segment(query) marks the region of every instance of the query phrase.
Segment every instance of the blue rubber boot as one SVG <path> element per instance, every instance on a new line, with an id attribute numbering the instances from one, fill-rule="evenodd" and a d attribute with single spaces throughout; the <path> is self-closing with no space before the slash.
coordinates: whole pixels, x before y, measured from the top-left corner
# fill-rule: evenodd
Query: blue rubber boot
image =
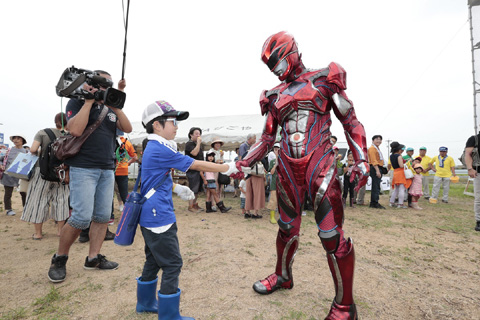
<path id="1" fill-rule="evenodd" d="M 158 320 L 195 320 L 194 318 L 188 317 L 182 317 L 179 312 L 179 306 L 181 291 L 178 287 L 177 289 L 177 293 L 169 295 L 164 295 L 158 292 Z"/>
<path id="2" fill-rule="evenodd" d="M 136 313 L 143 313 L 147 312 L 156 313 L 158 312 L 158 302 L 156 298 L 158 277 L 154 280 L 145 282 L 141 281 L 141 277 L 136 278 L 137 282 L 137 296 Z"/>

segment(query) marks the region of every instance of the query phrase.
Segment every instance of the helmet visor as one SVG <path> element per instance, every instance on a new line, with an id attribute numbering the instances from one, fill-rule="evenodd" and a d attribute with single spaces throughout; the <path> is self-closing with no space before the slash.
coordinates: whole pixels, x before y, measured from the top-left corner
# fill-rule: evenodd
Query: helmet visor
<path id="1" fill-rule="evenodd" d="M 280 76 L 284 74 L 286 71 L 288 67 L 288 61 L 287 63 L 286 59 L 282 59 L 278 64 L 273 71 L 273 72 L 276 76 Z"/>

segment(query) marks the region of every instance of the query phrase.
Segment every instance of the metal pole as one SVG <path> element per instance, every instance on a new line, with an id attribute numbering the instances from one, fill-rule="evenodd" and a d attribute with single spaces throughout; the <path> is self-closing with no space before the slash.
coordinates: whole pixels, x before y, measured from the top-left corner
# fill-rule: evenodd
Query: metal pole
<path id="1" fill-rule="evenodd" d="M 475 50 L 473 42 L 473 34 L 472 13 L 472 7 L 470 4 L 469 9 L 469 13 L 470 29 L 471 39 L 470 37 L 471 42 L 472 62 L 472 66 L 473 86 L 473 97 L 474 125 L 474 134 L 478 134 L 477 125 L 477 116 L 476 111 L 477 107 L 476 100 L 476 95 L 477 91 L 476 89 L 475 68 L 475 63 L 474 50 Z"/>

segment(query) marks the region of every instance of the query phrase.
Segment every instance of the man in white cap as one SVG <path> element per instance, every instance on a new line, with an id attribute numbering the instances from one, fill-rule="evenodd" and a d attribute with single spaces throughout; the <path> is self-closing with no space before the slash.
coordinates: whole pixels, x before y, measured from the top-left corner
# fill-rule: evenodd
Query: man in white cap
<path id="1" fill-rule="evenodd" d="M 178 184 L 174 185 L 170 173 L 172 168 L 185 172 L 192 170 L 214 172 L 223 172 L 227 175 L 237 172 L 234 161 L 228 164 L 218 164 L 194 159 L 177 151 L 177 146 L 174 140 L 178 129 L 178 122 L 189 117 L 189 113 L 185 111 L 176 111 L 168 102 L 160 100 L 148 105 L 142 116 L 142 122 L 148 134 L 148 144 L 144 152 L 142 162 L 141 177 L 142 181 L 141 192 L 142 196 L 151 195 L 143 204 L 139 222 L 145 243 L 145 252 L 146 258 L 141 277 L 137 277 L 137 312 L 154 312 L 159 314 L 158 319 L 194 319 L 180 316 L 179 307 L 181 291 L 179 287 L 179 276 L 183 263 L 179 248 L 176 219 L 172 198 L 172 190 L 179 195 L 186 194 L 185 200 L 194 198 L 193 192 L 187 187 Z M 162 270 L 160 289 L 157 294 L 158 272 Z M 151 193 L 154 187 L 156 192 Z"/>
<path id="2" fill-rule="evenodd" d="M 433 157 L 429 164 L 429 170 L 433 170 L 435 173 L 434 181 L 432 189 L 432 195 L 428 202 L 433 203 L 437 203 L 438 196 L 440 191 L 440 187 L 443 186 L 443 192 L 442 203 L 448 203 L 448 198 L 450 182 L 451 175 L 456 176 L 455 171 L 455 163 L 452 157 L 447 156 L 448 148 L 444 146 L 439 148 L 439 156 Z"/>

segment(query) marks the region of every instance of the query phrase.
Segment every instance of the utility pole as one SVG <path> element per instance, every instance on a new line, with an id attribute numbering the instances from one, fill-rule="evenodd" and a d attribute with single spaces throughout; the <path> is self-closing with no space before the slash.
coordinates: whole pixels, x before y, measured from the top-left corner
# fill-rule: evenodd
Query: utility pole
<path id="1" fill-rule="evenodd" d="M 390 148 L 390 142 L 393 140 L 388 139 L 386 140 L 387 144 L 387 157 L 389 157 L 390 151 L 389 152 Z"/>
<path id="2" fill-rule="evenodd" d="M 480 49 L 480 39 L 475 39 L 473 29 L 472 14 L 472 10 L 474 10 L 478 13 L 479 8 L 480 4 L 480 0 L 468 0 L 469 10 L 470 33 L 471 37 L 470 38 L 471 46 L 472 64 L 473 86 L 473 106 L 474 134 L 478 134 L 477 123 L 477 94 L 480 93 L 480 84 L 477 80 L 476 71 L 476 61 L 475 63 L 476 50 Z"/>

